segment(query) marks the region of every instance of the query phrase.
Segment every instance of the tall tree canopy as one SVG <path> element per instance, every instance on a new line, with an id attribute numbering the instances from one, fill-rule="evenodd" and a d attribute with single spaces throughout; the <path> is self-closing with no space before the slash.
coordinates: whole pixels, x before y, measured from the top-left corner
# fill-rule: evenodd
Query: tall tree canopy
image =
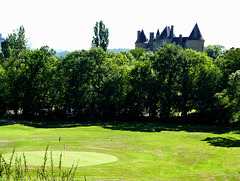
<path id="1" fill-rule="evenodd" d="M 96 47 L 100 47 L 103 48 L 104 51 L 106 51 L 109 43 L 109 32 L 108 28 L 105 27 L 105 25 L 102 20 L 100 22 L 96 22 L 96 24 L 94 28 L 94 34 L 92 42 L 92 46 Z"/>
<path id="2" fill-rule="evenodd" d="M 204 52 L 206 52 L 208 56 L 214 59 L 214 60 L 223 55 L 224 50 L 225 50 L 224 46 L 220 45 L 208 45 L 208 46 L 204 48 Z"/>
<path id="3" fill-rule="evenodd" d="M 4 115 L 7 110 L 12 110 L 17 114 L 22 113 L 26 116 L 46 115 L 61 116 L 69 116 L 69 110 L 72 116 L 78 116 L 82 118 L 99 118 L 116 116 L 133 118 L 148 113 L 153 117 L 159 116 L 167 119 L 178 115 L 187 116 L 193 109 L 201 120 L 222 123 L 227 123 L 239 120 L 240 116 L 239 102 L 240 64 L 240 49 L 231 49 L 225 52 L 219 57 L 219 52 L 213 53 L 211 58 L 209 54 L 194 51 L 170 44 L 165 44 L 155 52 L 147 52 L 141 48 L 128 51 L 123 51 L 119 53 L 106 51 L 108 43 L 108 30 L 101 20 L 94 28 L 93 47 L 89 50 L 75 51 L 59 58 L 54 57 L 55 51 L 46 46 L 36 50 L 28 50 L 26 44 L 25 31 L 23 27 L 8 36 L 2 45 L 3 51 L 0 61 L 0 115 Z M 215 49 L 220 50 L 218 45 Z M 213 50 L 214 46 L 208 49 Z"/>
<path id="4" fill-rule="evenodd" d="M 15 57 L 19 55 L 22 52 L 26 50 L 27 46 L 27 39 L 25 37 L 25 30 L 23 26 L 20 27 L 20 28 L 16 30 L 11 34 L 9 34 L 5 41 L 4 41 L 1 43 L 2 51 L 4 58 L 9 58 L 11 56 Z"/>
<path id="5" fill-rule="evenodd" d="M 237 72 L 231 74 L 229 77 L 228 88 L 223 90 L 221 93 L 217 93 L 216 96 L 218 99 L 220 103 L 220 104 L 224 106 L 224 110 L 226 110 L 227 116 L 229 119 L 230 123 L 239 121 L 240 119 L 240 95 L 239 97 L 240 89 L 240 70 L 235 71 Z M 225 119 L 224 121 L 226 121 Z"/>

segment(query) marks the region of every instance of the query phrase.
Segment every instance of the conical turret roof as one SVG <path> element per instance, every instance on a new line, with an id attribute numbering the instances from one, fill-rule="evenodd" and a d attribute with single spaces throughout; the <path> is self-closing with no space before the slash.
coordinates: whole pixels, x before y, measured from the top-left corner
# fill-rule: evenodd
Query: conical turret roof
<path id="1" fill-rule="evenodd" d="M 136 43 L 144 43 L 148 41 L 148 40 L 145 35 L 144 31 L 142 30 L 140 33 L 140 35 L 137 40 Z"/>
<path id="2" fill-rule="evenodd" d="M 160 36 L 160 33 L 158 28 L 156 35 L 156 36 Z"/>
<path id="3" fill-rule="evenodd" d="M 170 33 L 171 33 L 170 27 L 166 26 L 162 33 L 161 32 L 160 38 L 166 38 L 170 37 Z"/>
<path id="4" fill-rule="evenodd" d="M 197 24 L 197 22 L 193 29 L 188 39 L 189 40 L 203 40 L 204 42 L 204 40 Z"/>

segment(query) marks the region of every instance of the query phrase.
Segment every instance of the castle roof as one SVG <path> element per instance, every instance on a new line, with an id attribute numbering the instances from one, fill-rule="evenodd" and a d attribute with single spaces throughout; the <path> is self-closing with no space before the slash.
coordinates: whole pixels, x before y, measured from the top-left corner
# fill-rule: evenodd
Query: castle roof
<path id="1" fill-rule="evenodd" d="M 197 24 L 197 22 L 193 29 L 188 39 L 189 40 L 203 40 L 204 42 L 204 40 Z"/>
<path id="2" fill-rule="evenodd" d="M 148 41 L 148 40 L 145 35 L 144 31 L 142 30 L 139 35 L 137 40 L 136 43 L 144 43 Z"/>
<path id="3" fill-rule="evenodd" d="M 172 25 L 171 29 L 169 26 L 166 26 L 162 33 L 161 32 L 160 38 L 165 39 L 171 38 L 175 37 L 173 30 L 174 27 Z"/>
<path id="4" fill-rule="evenodd" d="M 160 36 L 160 33 L 158 28 L 156 35 L 156 36 Z"/>
<path id="5" fill-rule="evenodd" d="M 162 33 L 161 32 L 160 38 L 169 38 L 170 36 L 171 31 L 169 26 L 166 26 Z"/>
<path id="6" fill-rule="evenodd" d="M 175 43 L 175 45 L 179 45 L 183 47 L 184 49 L 187 39 L 188 41 L 188 37 L 183 37 L 179 36 L 181 37 L 173 37 L 172 41 L 171 42 L 171 43 Z"/>
<path id="7" fill-rule="evenodd" d="M 204 43 L 205 40 L 204 40 L 202 35 L 197 24 L 198 23 L 196 23 L 189 37 L 182 37 L 181 33 L 179 37 L 176 37 L 174 34 L 174 26 L 166 26 L 162 32 L 160 33 L 159 29 L 157 30 L 156 37 L 154 37 L 154 33 L 152 31 L 150 34 L 150 40 L 147 39 L 143 30 L 142 31 L 138 31 L 138 37 L 136 43 L 143 43 L 145 48 L 149 50 L 154 51 L 157 46 L 162 46 L 161 42 L 165 41 L 168 43 L 173 43 L 174 45 L 178 45 L 183 47 L 185 50 L 185 48 L 189 48 L 189 46 L 187 43 L 188 40 L 197 40 L 204 41 L 199 43 Z M 136 47 L 140 46 L 141 47 L 143 45 L 136 45 Z M 204 50 L 200 50 L 198 51 L 202 51 Z M 167 42 L 166 40 L 167 38 Z"/>

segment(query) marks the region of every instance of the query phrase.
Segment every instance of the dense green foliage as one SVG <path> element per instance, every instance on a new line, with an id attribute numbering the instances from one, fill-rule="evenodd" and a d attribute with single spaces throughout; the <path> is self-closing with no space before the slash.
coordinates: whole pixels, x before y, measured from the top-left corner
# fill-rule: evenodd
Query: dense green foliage
<path id="1" fill-rule="evenodd" d="M 5 58 L 9 58 L 11 56 L 15 57 L 19 56 L 23 52 L 26 50 L 26 45 L 27 41 L 25 37 L 25 30 L 23 26 L 21 26 L 21 27 L 8 36 L 5 41 L 2 42 L 1 45 L 3 55 Z"/>
<path id="2" fill-rule="evenodd" d="M 208 45 L 208 46 L 204 48 L 204 52 L 206 52 L 208 56 L 213 58 L 214 60 L 220 57 L 220 55 L 221 57 L 225 49 L 224 46 L 220 45 Z"/>
<path id="3" fill-rule="evenodd" d="M 97 36 L 94 38 L 95 46 L 88 50 L 75 51 L 59 58 L 54 57 L 55 51 L 46 46 L 36 50 L 30 50 L 26 49 L 26 43 L 23 26 L 16 32 L 10 34 L 2 44 L 3 52 L 0 62 L 0 115 L 9 110 L 13 110 L 15 114 L 22 113 L 25 117 L 40 115 L 71 116 L 79 116 L 83 118 L 95 118 L 119 116 L 137 117 L 146 113 L 153 117 L 159 116 L 167 119 L 176 115 L 188 116 L 186 115 L 193 110 L 198 114 L 212 121 L 216 120 L 222 123 L 227 123 L 234 118 L 235 122 L 239 120 L 239 102 L 239 81 L 238 77 L 240 68 L 240 53 L 239 49 L 231 49 L 225 52 L 220 56 L 215 56 L 215 61 L 206 54 L 187 49 L 185 50 L 179 46 L 175 46 L 171 44 L 166 44 L 155 52 L 145 52 L 144 49 L 138 48 L 128 51 L 122 51 L 118 53 L 105 51 L 107 46 L 101 44 L 102 39 Z M 95 31 L 95 35 L 107 34 L 104 24 L 101 22 L 96 24 Z"/>

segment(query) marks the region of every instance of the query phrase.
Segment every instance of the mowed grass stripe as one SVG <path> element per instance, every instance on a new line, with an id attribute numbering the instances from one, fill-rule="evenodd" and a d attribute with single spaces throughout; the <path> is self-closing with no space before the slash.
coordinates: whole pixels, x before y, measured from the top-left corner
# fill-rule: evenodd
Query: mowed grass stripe
<path id="1" fill-rule="evenodd" d="M 81 179 L 84 174 L 87 178 L 96 180 L 117 178 L 124 179 L 133 179 L 138 180 L 142 179 L 163 180 L 176 180 L 181 179 L 186 180 L 190 179 L 199 180 L 203 179 L 240 180 L 240 149 L 238 145 L 230 147 L 218 146 L 211 144 L 207 141 L 203 141 L 207 138 L 211 139 L 217 137 L 226 138 L 226 140 L 240 140 L 240 135 L 233 133 L 216 134 L 209 132 L 194 131 L 196 132 L 178 131 L 144 132 L 130 131 L 125 131 L 106 129 L 96 126 L 65 128 L 37 128 L 19 125 L 0 126 L 0 152 L 5 153 L 11 152 L 15 148 L 17 152 L 24 153 L 29 151 L 42 153 L 49 143 L 49 150 L 52 150 L 54 155 L 58 158 L 60 152 L 65 152 L 64 143 L 66 146 L 66 151 L 73 152 L 85 152 L 100 153 L 117 157 L 117 161 L 96 165 L 90 165 L 86 167 L 81 167 L 77 170 L 76 177 Z M 61 136 L 61 141 L 58 140 Z"/>

